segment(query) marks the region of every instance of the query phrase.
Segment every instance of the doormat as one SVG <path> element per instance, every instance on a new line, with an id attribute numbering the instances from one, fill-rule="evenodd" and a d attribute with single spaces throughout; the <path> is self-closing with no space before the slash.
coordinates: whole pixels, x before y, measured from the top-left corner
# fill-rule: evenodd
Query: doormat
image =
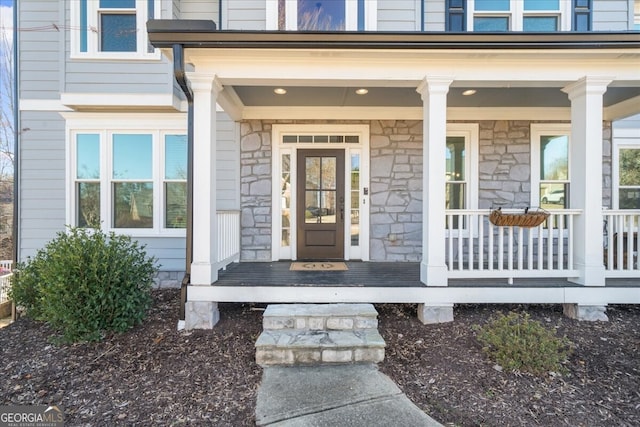
<path id="1" fill-rule="evenodd" d="M 348 270 L 346 263 L 342 262 L 292 262 L 290 267 L 290 271 L 344 271 Z"/>

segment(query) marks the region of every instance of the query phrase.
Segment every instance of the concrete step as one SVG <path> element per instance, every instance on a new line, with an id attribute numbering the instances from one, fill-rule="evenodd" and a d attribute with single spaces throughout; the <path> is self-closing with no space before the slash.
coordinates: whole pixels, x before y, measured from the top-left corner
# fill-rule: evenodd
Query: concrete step
<path id="1" fill-rule="evenodd" d="M 378 363 L 384 359 L 384 352 L 385 342 L 376 329 L 367 328 L 360 330 L 299 330 L 295 329 L 267 330 L 263 331 L 256 343 L 256 361 L 260 366 L 281 365 L 307 365 L 349 363 Z"/>
<path id="2" fill-rule="evenodd" d="M 334 330 L 354 330 L 377 329 L 378 324 L 376 311 L 372 304 L 270 304 L 263 314 L 263 330 L 306 330 L 311 331 Z"/>

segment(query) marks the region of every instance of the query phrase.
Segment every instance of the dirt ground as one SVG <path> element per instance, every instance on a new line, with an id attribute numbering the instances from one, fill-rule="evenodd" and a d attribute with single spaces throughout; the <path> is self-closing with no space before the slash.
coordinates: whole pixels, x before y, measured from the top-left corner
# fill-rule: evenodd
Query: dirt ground
<path id="1" fill-rule="evenodd" d="M 454 323 L 423 326 L 417 319 L 415 305 L 376 305 L 379 312 L 380 330 L 387 344 L 385 361 L 379 365 L 419 407 L 443 424 L 461 426 L 640 426 L 640 307 L 614 306 L 608 308 L 609 322 L 579 322 L 563 317 L 560 306 L 456 306 Z M 47 326 L 24 318 L 0 330 L 0 405 L 55 404 L 64 408 L 66 425 L 112 426 L 117 425 L 199 425 L 236 426 L 253 425 L 256 394 L 262 370 L 255 363 L 254 344 L 261 330 L 261 308 L 246 304 L 221 304 L 221 322 L 211 331 L 176 331 L 179 297 L 175 289 L 154 292 L 155 303 L 146 322 L 127 333 L 108 337 L 101 343 L 56 346 L 50 343 L 52 332 Z M 566 364 L 568 373 L 561 375 L 554 373 L 540 377 L 499 370 L 482 352 L 471 325 L 485 323 L 494 312 L 509 309 L 527 311 L 532 317 L 570 339 L 576 347 Z"/>

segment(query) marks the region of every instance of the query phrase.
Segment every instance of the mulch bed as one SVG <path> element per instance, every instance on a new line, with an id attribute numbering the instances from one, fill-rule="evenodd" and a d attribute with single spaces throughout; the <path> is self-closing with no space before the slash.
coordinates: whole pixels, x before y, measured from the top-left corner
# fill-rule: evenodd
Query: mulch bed
<path id="1" fill-rule="evenodd" d="M 379 368 L 394 380 L 412 401 L 440 422 L 455 426 L 509 425 L 640 426 L 640 306 L 615 306 L 607 308 L 610 322 L 579 322 L 563 317 L 560 306 L 499 306 L 477 305 L 456 307 L 454 323 L 423 326 L 417 319 L 415 305 L 378 304 L 381 333 L 387 343 L 386 358 Z M 50 343 L 52 332 L 47 326 L 24 318 L 0 330 L 0 405 L 55 404 L 64 407 L 66 425 L 253 425 L 256 394 L 262 370 L 255 363 L 254 344 L 261 330 L 262 310 L 249 304 L 221 304 L 222 319 L 213 331 L 176 331 L 179 296 L 176 290 L 154 291 L 155 304 L 146 321 L 128 333 L 106 337 L 103 342 L 56 346 Z M 525 310 L 535 319 L 565 335 L 576 345 L 566 365 L 569 373 L 562 375 L 553 373 L 540 377 L 514 372 L 501 371 L 483 354 L 471 326 L 485 323 L 496 310 Z"/>

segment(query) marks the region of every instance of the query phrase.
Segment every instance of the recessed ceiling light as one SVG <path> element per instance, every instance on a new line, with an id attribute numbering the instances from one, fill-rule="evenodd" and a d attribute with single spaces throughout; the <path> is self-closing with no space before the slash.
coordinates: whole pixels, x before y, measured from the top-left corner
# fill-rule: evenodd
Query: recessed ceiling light
<path id="1" fill-rule="evenodd" d="M 356 94 L 360 95 L 364 95 L 368 93 L 368 89 L 364 88 L 360 88 L 355 91 Z"/>
<path id="2" fill-rule="evenodd" d="M 279 95 L 283 95 L 287 93 L 287 90 L 283 88 L 275 88 L 274 91 L 274 93 Z"/>
<path id="3" fill-rule="evenodd" d="M 474 95 L 477 91 L 474 89 L 469 89 L 462 92 L 462 95 L 467 96 Z"/>

